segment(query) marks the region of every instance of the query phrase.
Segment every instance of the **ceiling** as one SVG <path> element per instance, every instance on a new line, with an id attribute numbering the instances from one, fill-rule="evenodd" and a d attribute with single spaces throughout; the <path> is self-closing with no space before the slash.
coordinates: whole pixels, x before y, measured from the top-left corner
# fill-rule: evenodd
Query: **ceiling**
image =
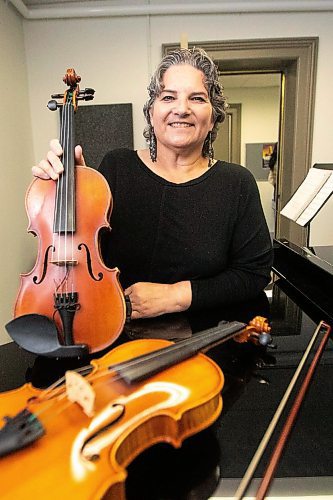
<path id="1" fill-rule="evenodd" d="M 202 0 L 6 0 L 8 3 L 12 3 L 23 17 L 30 20 L 39 19 L 47 19 L 97 17 L 174 15 L 184 15 L 219 14 L 236 13 L 297 12 L 333 11 L 333 0 L 304 0 L 300 1 L 290 0 L 234 0 L 233 2 L 225 0 L 206 1 Z"/>
<path id="2" fill-rule="evenodd" d="M 85 6 L 90 5 L 95 3 L 103 5 L 104 4 L 110 5 L 112 6 L 147 5 L 152 3 L 157 5 L 165 3 L 166 4 L 173 4 L 171 3 L 184 4 L 189 3 L 187 0 L 166 0 L 164 1 L 160 0 L 156 0 L 152 2 L 149 0 L 85 0 L 22 0 L 22 3 L 28 7 L 40 7 L 56 5 L 62 5 L 64 6 L 72 4 L 81 4 Z M 203 1 L 201 0 L 191 0 L 190 3 L 200 3 Z"/>
<path id="3" fill-rule="evenodd" d="M 96 3 L 94 2 L 102 3 L 98 0 L 84 0 L 86 1 L 78 0 L 22 0 L 23 3 L 28 7 L 38 6 L 39 7 L 47 5 L 53 5 L 77 3 L 82 3 L 86 4 L 91 3 Z M 120 2 L 111 2 L 114 3 L 122 3 Z"/>
<path id="4" fill-rule="evenodd" d="M 224 88 L 255 87 L 260 87 L 279 86 L 280 82 L 280 75 L 276 74 L 249 74 L 245 75 L 223 75 L 221 78 Z M 24 5 L 28 8 L 42 8 L 48 6 L 61 6 L 65 7 L 75 4 L 81 4 L 85 6 L 96 4 L 100 5 L 107 2 L 102 2 L 98 0 L 21 0 Z M 148 0 L 128 0 L 124 1 L 116 0 L 109 0 L 107 4 L 120 5 L 125 3 L 128 5 L 130 4 L 135 5 L 146 4 Z M 177 3 L 182 3 L 182 0 L 177 0 Z"/>
<path id="5" fill-rule="evenodd" d="M 221 4 L 225 3 L 226 12 L 234 10 L 240 12 L 269 11 L 273 12 L 290 11 L 333 11 L 333 0 L 323 0 L 320 2 L 317 0 L 308 0 L 296 2 L 293 0 L 279 0 L 278 2 L 273 0 L 247 0 L 230 2 L 223 0 L 214 1 L 215 4 L 219 3 Z M 81 4 L 86 6 L 94 4 L 106 4 L 116 6 L 141 5 L 148 5 L 153 4 L 158 5 L 175 3 L 176 4 L 206 4 L 205 0 L 175 0 L 153 0 L 153 3 L 149 0 L 71 0 L 18 0 L 28 8 L 32 7 L 39 8 L 47 6 L 66 4 Z M 239 6 L 235 5 L 239 2 Z"/>

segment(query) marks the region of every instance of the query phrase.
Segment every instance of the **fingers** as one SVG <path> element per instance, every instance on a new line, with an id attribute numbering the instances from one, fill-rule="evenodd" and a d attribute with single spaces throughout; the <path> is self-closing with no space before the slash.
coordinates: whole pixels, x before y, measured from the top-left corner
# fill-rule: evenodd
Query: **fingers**
<path id="1" fill-rule="evenodd" d="M 32 170 L 32 174 L 43 179 L 50 179 L 57 180 L 60 174 L 63 170 L 63 166 L 58 156 L 56 156 L 52 151 L 48 151 L 46 159 L 41 160 L 37 166 L 33 166 Z"/>
<path id="2" fill-rule="evenodd" d="M 60 158 L 63 154 L 63 150 L 61 145 L 58 139 L 54 139 L 50 141 L 50 149 L 47 154 L 45 159 L 41 160 L 38 164 L 32 167 L 32 172 L 34 176 L 44 179 L 50 179 L 57 180 L 64 169 L 63 164 Z M 85 166 L 85 161 L 83 155 L 81 146 L 76 146 L 75 151 L 75 157 L 76 165 Z"/>
<path id="3" fill-rule="evenodd" d="M 32 167 L 32 172 L 34 176 L 44 179 L 50 179 L 57 180 L 60 174 L 63 170 L 63 166 L 59 156 L 61 156 L 63 151 L 58 139 L 54 139 L 50 141 L 50 149 L 47 154 L 45 159 L 43 159 L 36 165 Z"/>
<path id="4" fill-rule="evenodd" d="M 124 295 L 128 298 L 131 305 L 131 319 L 138 319 L 142 317 L 140 312 L 139 309 L 140 309 L 135 298 L 135 288 L 133 291 L 133 286 L 131 286 L 124 290 Z"/>
<path id="5" fill-rule="evenodd" d="M 171 284 L 167 284 L 144 282 L 138 282 L 125 289 L 125 295 L 128 296 L 132 307 L 132 319 L 154 317 L 169 313 L 184 311 L 190 307 L 192 300 L 192 290 L 190 281 L 184 281 Z"/>
<path id="6" fill-rule="evenodd" d="M 83 155 L 82 148 L 80 145 L 77 145 L 75 148 L 75 161 L 76 165 L 81 166 L 86 166 L 85 160 Z"/>
<path id="7" fill-rule="evenodd" d="M 62 147 L 58 139 L 52 139 L 50 142 L 50 147 L 51 151 L 53 151 L 55 155 L 59 156 L 60 157 L 62 155 L 63 151 Z"/>
<path id="8" fill-rule="evenodd" d="M 48 180 L 51 178 L 49 174 L 46 171 L 46 170 L 38 165 L 39 166 L 33 166 L 32 168 L 32 172 L 33 176 L 46 180 Z"/>
<path id="9" fill-rule="evenodd" d="M 167 312 L 165 308 L 167 302 L 166 298 L 169 285 L 146 282 L 138 282 L 125 289 L 125 295 L 128 296 L 131 303 L 132 310 L 131 319 L 148 318 L 158 316 Z"/>

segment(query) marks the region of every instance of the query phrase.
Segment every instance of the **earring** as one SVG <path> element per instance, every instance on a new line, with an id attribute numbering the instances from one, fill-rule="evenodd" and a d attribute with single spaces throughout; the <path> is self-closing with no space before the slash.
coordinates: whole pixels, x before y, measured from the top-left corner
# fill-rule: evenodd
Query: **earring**
<path id="1" fill-rule="evenodd" d="M 157 156 L 157 144 L 156 137 L 154 132 L 154 128 L 151 126 L 149 130 L 149 147 L 150 155 L 152 162 L 156 162 Z"/>
<path id="2" fill-rule="evenodd" d="M 205 157 L 208 157 L 209 159 L 208 167 L 210 168 L 212 166 L 212 162 L 214 157 L 214 151 L 212 143 L 212 132 L 210 131 L 207 136 L 204 143 L 202 151 L 202 155 Z"/>

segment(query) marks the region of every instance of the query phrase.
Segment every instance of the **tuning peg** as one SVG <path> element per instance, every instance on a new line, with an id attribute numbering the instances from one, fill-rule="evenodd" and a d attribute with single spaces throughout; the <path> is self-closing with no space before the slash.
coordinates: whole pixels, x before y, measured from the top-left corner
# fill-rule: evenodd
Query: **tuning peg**
<path id="1" fill-rule="evenodd" d="M 86 94 L 90 95 L 94 95 L 95 91 L 94 89 L 90 88 L 85 88 L 83 92 Z"/>
<path id="2" fill-rule="evenodd" d="M 85 89 L 80 91 L 78 94 L 78 95 L 77 99 L 82 100 L 88 101 L 93 99 L 94 97 L 95 90 L 91 88 L 85 88 Z"/>
<path id="3" fill-rule="evenodd" d="M 259 344 L 263 346 L 267 346 L 272 347 L 272 337 L 269 333 L 265 332 L 263 332 L 259 334 L 258 339 Z"/>
<path id="4" fill-rule="evenodd" d="M 57 102 L 58 101 L 52 100 L 50 100 L 47 105 L 48 109 L 52 111 L 56 111 L 59 106 Z"/>
<path id="5" fill-rule="evenodd" d="M 55 99 L 62 99 L 64 98 L 64 94 L 54 94 L 50 96 L 52 97 L 50 98 Z"/>
<path id="6" fill-rule="evenodd" d="M 87 101 L 92 100 L 94 99 L 94 95 L 82 93 L 80 93 L 77 98 L 79 100 L 83 100 Z"/>

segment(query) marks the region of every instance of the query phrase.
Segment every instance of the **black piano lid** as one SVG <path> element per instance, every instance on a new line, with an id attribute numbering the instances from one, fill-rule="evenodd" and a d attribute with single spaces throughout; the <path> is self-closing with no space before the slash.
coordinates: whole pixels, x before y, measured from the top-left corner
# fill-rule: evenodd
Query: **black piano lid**
<path id="1" fill-rule="evenodd" d="M 315 247 L 311 249 L 298 247 L 287 240 L 274 240 L 273 244 L 274 248 L 274 257 L 273 270 L 279 277 L 283 278 L 283 284 L 287 283 L 293 289 L 295 293 L 302 297 L 318 311 L 320 319 L 324 320 L 333 325 L 333 247 L 328 246 L 322 247 Z"/>

